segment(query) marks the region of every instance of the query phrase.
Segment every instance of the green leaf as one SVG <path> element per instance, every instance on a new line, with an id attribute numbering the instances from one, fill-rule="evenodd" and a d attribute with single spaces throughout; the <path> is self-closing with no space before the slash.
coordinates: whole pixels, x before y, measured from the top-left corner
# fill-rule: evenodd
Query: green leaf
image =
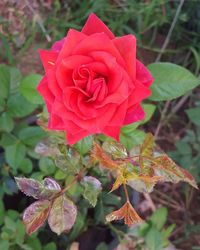
<path id="1" fill-rule="evenodd" d="M 73 226 L 75 222 L 77 214 L 77 209 L 73 202 L 66 198 L 65 195 L 61 195 L 55 199 L 52 205 L 49 215 L 48 222 L 50 227 L 52 231 L 59 235 L 63 232 L 68 232 Z"/>
<path id="2" fill-rule="evenodd" d="M 36 199 L 46 199 L 50 200 L 56 196 L 61 190 L 61 188 L 60 186 L 54 179 L 50 178 L 46 178 L 42 181 L 38 181 L 30 178 L 21 178 L 15 177 L 15 180 L 19 189 L 25 194 L 28 196 L 31 196 L 35 198 Z"/>
<path id="3" fill-rule="evenodd" d="M 33 165 L 31 160 L 28 158 L 24 158 L 19 166 L 19 169 L 25 174 L 29 174 L 31 173 L 33 169 Z"/>
<path id="4" fill-rule="evenodd" d="M 3 131 L 8 132 L 12 131 L 14 127 L 14 123 L 12 118 L 11 117 L 7 112 L 3 112 L 0 117 L 0 131 Z"/>
<path id="5" fill-rule="evenodd" d="M 46 175 L 50 175 L 54 174 L 54 173 L 56 169 L 55 165 L 52 159 L 46 157 L 42 157 L 39 161 L 39 166 L 40 170 L 46 174 Z"/>
<path id="6" fill-rule="evenodd" d="M 92 146 L 93 139 L 92 136 L 88 136 L 84 138 L 75 144 L 74 147 L 81 155 L 85 155 L 86 154 L 91 150 Z"/>
<path id="7" fill-rule="evenodd" d="M 47 244 L 43 247 L 43 250 L 57 250 L 56 244 L 53 242 L 51 242 Z M 35 249 L 36 249 L 36 248 L 35 247 Z"/>
<path id="8" fill-rule="evenodd" d="M 40 127 L 34 126 L 28 126 L 30 127 L 26 127 L 20 130 L 19 135 L 18 135 L 22 142 L 26 145 L 31 146 L 35 146 L 38 142 L 39 141 L 45 137 L 46 135 L 46 134 Z"/>
<path id="9" fill-rule="evenodd" d="M 145 241 L 147 245 L 149 250 L 162 250 L 163 248 L 163 242 L 162 235 L 156 228 L 152 227 L 147 233 L 147 235 L 145 237 Z"/>
<path id="10" fill-rule="evenodd" d="M 18 139 L 13 135 L 8 133 L 3 133 L 0 141 L 0 145 L 3 147 L 9 146 L 15 144 L 16 144 Z"/>
<path id="11" fill-rule="evenodd" d="M 108 250 L 109 249 L 106 243 L 105 242 L 101 242 L 100 245 L 99 243 L 95 250 Z"/>
<path id="12" fill-rule="evenodd" d="M 85 199 L 87 199 L 92 206 L 95 207 L 97 202 L 97 198 L 102 189 L 100 181 L 94 177 L 90 176 L 85 176 L 83 179 L 82 184 L 84 187 L 84 191 L 83 195 Z"/>
<path id="13" fill-rule="evenodd" d="M 26 76 L 22 81 L 20 85 L 20 90 L 22 95 L 30 102 L 34 104 L 43 104 L 44 102 L 42 98 L 39 94 L 36 88 L 38 84 L 41 79 L 41 75 L 37 74 L 31 74 L 27 76 Z"/>
<path id="14" fill-rule="evenodd" d="M 13 94 L 17 92 L 18 92 L 19 88 L 19 84 L 21 79 L 21 74 L 19 70 L 17 68 L 11 67 L 10 70 L 10 93 Z"/>
<path id="15" fill-rule="evenodd" d="M 148 65 L 148 67 L 150 71 L 154 78 L 154 82 L 151 86 L 152 94 L 149 99 L 152 100 L 156 101 L 160 101 L 171 100 L 186 94 L 189 91 L 196 87 L 200 84 L 200 80 L 188 70 L 178 65 L 170 63 L 166 63 L 162 62 L 163 63 L 155 63 Z"/>
<path id="16" fill-rule="evenodd" d="M 8 100 L 7 106 L 8 112 L 12 117 L 20 117 L 18 118 L 24 117 L 30 114 L 35 110 L 37 106 L 33 104 L 32 104 L 26 100 L 23 96 L 18 93 L 11 95 Z"/>
<path id="17" fill-rule="evenodd" d="M 167 220 L 167 215 L 168 213 L 167 208 L 163 207 L 158 208 L 152 215 L 151 214 L 150 220 L 153 224 L 158 230 L 161 230 L 165 224 Z"/>
<path id="18" fill-rule="evenodd" d="M 7 162 L 12 168 L 16 170 L 19 166 L 23 160 L 25 156 L 26 152 L 26 147 L 22 143 L 18 142 L 14 144 L 6 147 L 5 150 L 5 157 Z"/>
<path id="19" fill-rule="evenodd" d="M 0 249 L 5 250 L 9 250 L 9 245 L 10 245 L 8 241 L 4 240 L 1 240 L 0 243 Z"/>
<path id="20" fill-rule="evenodd" d="M 198 126 L 200 126 L 200 107 L 194 107 L 196 108 L 187 109 L 186 111 L 187 115 L 192 123 L 193 123 Z"/>
<path id="21" fill-rule="evenodd" d="M 2 200 L 0 200 L 0 216 L 1 214 L 0 219 L 0 225 L 3 223 L 5 211 L 4 204 Z"/>
<path id="22" fill-rule="evenodd" d="M 71 241 L 76 239 L 84 229 L 85 228 L 87 228 L 87 222 L 85 218 L 81 212 L 79 210 L 79 214 L 78 212 L 75 223 L 73 227 L 72 231 L 71 231 L 69 236 L 70 240 Z"/>
<path id="23" fill-rule="evenodd" d="M 129 133 L 121 133 L 120 136 L 120 140 L 123 145 L 129 150 L 134 146 L 140 145 L 143 141 L 145 137 L 145 132 L 141 131 L 143 130 L 136 130 L 138 129 L 134 130 L 133 132 Z"/>
<path id="24" fill-rule="evenodd" d="M 1 89 L 0 94 L 0 98 L 4 98 L 3 99 L 7 98 L 9 94 L 10 82 L 10 74 L 9 67 L 5 65 L 0 65 L 0 83 Z"/>
<path id="25" fill-rule="evenodd" d="M 5 110 L 6 102 L 1 96 L 0 98 L 0 112 L 3 112 Z"/>
<path id="26" fill-rule="evenodd" d="M 29 235 L 36 231 L 38 229 L 43 225 L 48 216 L 50 208 L 50 201 L 46 200 L 39 200 L 30 205 L 25 211 L 23 215 L 23 221 L 25 225 L 26 229 L 26 231 Z"/>

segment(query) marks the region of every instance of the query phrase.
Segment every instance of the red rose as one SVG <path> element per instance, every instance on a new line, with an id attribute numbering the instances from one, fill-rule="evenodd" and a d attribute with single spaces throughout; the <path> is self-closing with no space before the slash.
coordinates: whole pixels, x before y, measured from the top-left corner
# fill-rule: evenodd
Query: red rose
<path id="1" fill-rule="evenodd" d="M 39 92 L 44 98 L 49 114 L 50 114 L 48 128 L 52 130 L 66 130 L 67 140 L 68 144 L 73 144 L 84 137 L 91 134 L 98 133 L 102 133 L 119 140 L 120 128 L 124 125 L 132 123 L 143 119 L 145 115 L 140 103 L 151 94 L 149 87 L 153 80 L 149 72 L 140 61 L 136 60 L 136 38 L 132 35 L 127 35 L 120 37 L 115 37 L 105 24 L 94 14 L 91 14 L 81 32 L 71 29 L 68 32 L 65 38 L 55 43 L 50 51 L 40 50 L 39 52 L 45 71 L 45 75 L 39 84 L 37 88 Z"/>

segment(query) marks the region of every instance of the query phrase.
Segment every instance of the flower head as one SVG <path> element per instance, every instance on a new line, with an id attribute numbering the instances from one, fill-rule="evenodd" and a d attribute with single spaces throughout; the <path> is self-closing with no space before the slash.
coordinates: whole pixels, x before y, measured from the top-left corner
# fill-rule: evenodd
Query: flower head
<path id="1" fill-rule="evenodd" d="M 37 88 L 39 92 L 44 98 L 49 114 L 49 119 L 48 128 L 52 130 L 65 130 L 68 144 L 73 144 L 84 137 L 91 134 L 98 133 L 102 133 L 119 140 L 120 128 L 124 125 L 143 119 L 145 115 L 140 102 L 151 94 L 149 87 L 152 83 L 153 79 L 149 72 L 141 62 L 136 59 L 136 38 L 132 35 L 127 35 L 120 37 L 116 37 L 109 29 L 95 14 L 91 14 L 85 24 L 81 32 L 73 29 L 69 30 L 65 38 L 55 43 L 49 51 L 40 49 L 39 53 L 45 70 L 45 74 Z"/>

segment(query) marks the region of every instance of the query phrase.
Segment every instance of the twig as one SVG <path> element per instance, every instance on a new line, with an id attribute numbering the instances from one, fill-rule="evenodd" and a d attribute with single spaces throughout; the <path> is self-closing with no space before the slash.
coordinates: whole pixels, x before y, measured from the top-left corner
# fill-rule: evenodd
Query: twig
<path id="1" fill-rule="evenodd" d="M 148 202 L 150 207 L 153 212 L 156 211 L 156 207 L 152 199 L 148 193 L 143 193 L 143 194 L 145 198 Z"/>
<path id="2" fill-rule="evenodd" d="M 178 19 L 178 17 L 179 15 L 185 0 L 180 0 L 179 6 L 178 7 L 174 18 L 171 26 L 165 40 L 161 49 L 161 51 L 158 55 L 156 59 L 156 62 L 160 61 L 161 58 L 169 42 L 174 28 Z"/>
<path id="3" fill-rule="evenodd" d="M 52 40 L 51 38 L 47 32 L 44 26 L 42 21 L 41 20 L 37 18 L 36 21 L 44 34 L 45 34 L 45 36 L 48 42 L 51 42 Z M 38 16 L 33 8 L 30 3 L 29 0 L 25 0 L 27 6 L 34 16 Z"/>
<path id="4" fill-rule="evenodd" d="M 167 111 L 170 104 L 170 101 L 167 101 L 165 104 L 162 112 L 161 115 L 159 122 L 154 134 L 155 140 L 157 138 L 160 131 L 163 125 L 163 119 Z"/>

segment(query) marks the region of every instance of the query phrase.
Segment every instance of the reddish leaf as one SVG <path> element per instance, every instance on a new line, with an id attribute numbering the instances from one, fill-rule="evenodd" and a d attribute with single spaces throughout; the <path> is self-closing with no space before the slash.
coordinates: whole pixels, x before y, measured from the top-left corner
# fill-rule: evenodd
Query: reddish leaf
<path id="1" fill-rule="evenodd" d="M 102 148 L 105 152 L 110 154 L 113 158 L 114 159 L 122 159 L 127 157 L 128 155 L 126 149 L 121 143 L 115 141 L 111 141 L 109 142 L 104 142 Z"/>
<path id="2" fill-rule="evenodd" d="M 25 225 L 26 231 L 28 234 L 32 234 L 34 232 L 43 225 L 48 216 L 50 208 L 50 201 L 46 200 L 40 200 L 42 201 L 37 201 L 30 205 L 24 212 L 23 217 L 23 221 Z"/>
<path id="3" fill-rule="evenodd" d="M 118 167 L 119 169 L 119 164 L 115 161 L 114 161 L 111 159 L 110 158 L 102 149 L 98 144 L 94 144 L 94 145 L 92 153 L 92 158 L 98 161 L 99 161 L 102 166 L 111 170 L 114 169 L 115 171 Z"/>
<path id="4" fill-rule="evenodd" d="M 77 209 L 73 202 L 66 198 L 65 195 L 61 195 L 55 199 L 52 205 L 52 207 L 49 214 L 48 222 L 51 229 L 51 230 L 59 235 L 63 232 L 67 232 L 71 229 L 75 222 L 77 214 Z"/>
<path id="5" fill-rule="evenodd" d="M 109 222 L 113 221 L 114 220 L 119 220 L 124 219 L 125 224 L 129 226 L 143 222 L 143 221 L 140 217 L 136 212 L 128 200 L 120 209 L 113 212 L 106 216 L 106 221 Z"/>
<path id="6" fill-rule="evenodd" d="M 154 143 L 154 138 L 152 134 L 151 133 L 147 133 L 145 137 L 145 139 L 142 145 L 141 144 L 140 154 L 141 156 L 146 157 L 151 157 L 153 155 Z"/>
<path id="7" fill-rule="evenodd" d="M 175 183 L 176 183 L 180 181 L 184 181 L 188 183 L 194 187 L 194 188 L 198 188 L 198 187 L 193 177 L 189 172 L 184 169 L 183 169 L 176 165 L 176 163 L 170 158 L 165 154 L 163 154 L 163 155 L 155 157 L 153 161 L 155 165 L 154 166 L 156 174 L 162 176 L 165 181 L 169 181 Z"/>
<path id="8" fill-rule="evenodd" d="M 41 182 L 33 179 L 23 178 L 19 178 L 15 177 L 16 182 L 20 190 L 28 196 L 31 196 L 35 198 L 36 199 L 51 199 L 55 197 L 61 190 L 61 188 L 60 186 L 54 179 L 50 178 L 46 178 L 42 181 Z"/>

